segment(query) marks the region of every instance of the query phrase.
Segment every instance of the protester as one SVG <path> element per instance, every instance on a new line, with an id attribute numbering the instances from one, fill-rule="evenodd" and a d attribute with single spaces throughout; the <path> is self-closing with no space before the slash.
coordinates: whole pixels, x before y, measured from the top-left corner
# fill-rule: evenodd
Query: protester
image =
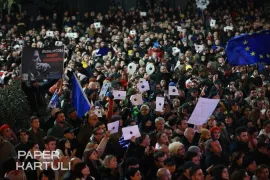
<path id="1" fill-rule="evenodd" d="M 186 7 L 170 7 L 169 1 L 155 0 L 157 1 L 144 0 L 131 10 L 124 10 L 120 5 L 112 4 L 107 13 L 69 11 L 65 9 L 55 9 L 53 15 L 46 15 L 42 13 L 35 17 L 31 17 L 24 11 L 19 13 L 2 11 L 0 15 L 0 97 L 7 96 L 7 92 L 19 81 L 26 97 L 29 110 L 30 121 L 17 128 L 18 120 L 7 117 L 0 120 L 0 178 L 5 176 L 3 164 L 10 158 L 21 163 L 52 162 L 52 169 L 18 170 L 16 175 L 30 179 L 81 179 L 111 180 L 125 179 L 137 180 L 146 179 L 178 179 L 182 180 L 219 179 L 243 180 L 255 178 L 265 180 L 269 178 L 270 154 L 269 138 L 270 130 L 270 112 L 269 108 L 270 88 L 269 78 L 270 66 L 266 63 L 259 62 L 254 64 L 232 66 L 231 57 L 227 49 L 230 39 L 243 34 L 256 37 L 263 33 L 269 33 L 269 17 L 267 9 L 256 1 L 235 1 L 229 0 L 208 2 L 204 10 L 198 8 L 196 1 L 189 1 Z M 266 61 L 270 53 L 260 54 L 252 49 L 257 42 L 244 42 L 237 45 L 245 46 L 246 59 L 253 55 Z M 54 152 L 60 153 L 60 158 L 29 157 L 16 159 L 19 150 L 33 155 L 41 151 L 41 156 Z M 210 107 L 195 107 L 203 98 L 207 101 L 218 100 L 217 106 L 210 112 Z M 56 163 L 64 163 L 68 170 L 55 170 Z M 16 169 L 8 167 L 10 172 L 6 176 L 12 178 Z M 0 107 L 1 115 L 10 109 Z M 197 123 L 190 120 L 195 114 Z M 46 53 L 50 50 L 60 54 Z M 201 117 L 208 115 L 203 123 Z M 202 112 L 193 113 L 196 108 Z M 29 49 L 29 56 L 24 49 Z M 16 108 L 22 104 L 15 104 Z"/>

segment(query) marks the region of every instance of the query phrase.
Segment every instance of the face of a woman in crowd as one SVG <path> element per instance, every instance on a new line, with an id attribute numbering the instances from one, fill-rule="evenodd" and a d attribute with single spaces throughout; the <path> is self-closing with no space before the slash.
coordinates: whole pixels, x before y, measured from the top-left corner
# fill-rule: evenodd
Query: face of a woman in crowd
<path id="1" fill-rule="evenodd" d="M 70 149 L 71 148 L 70 143 L 68 140 L 65 142 L 65 148 Z"/>
<path id="2" fill-rule="evenodd" d="M 112 158 L 110 162 L 109 163 L 109 167 L 110 169 L 114 169 L 117 168 L 117 162 L 116 158 Z"/>
<path id="3" fill-rule="evenodd" d="M 11 136 L 11 129 L 10 128 L 6 128 L 3 132 L 3 134 L 6 138 L 7 137 Z"/>
<path id="4" fill-rule="evenodd" d="M 200 165 L 200 154 L 198 154 L 198 155 L 192 158 L 192 162 L 196 163 L 194 164 Z"/>
<path id="5" fill-rule="evenodd" d="M 90 171 L 88 167 L 89 166 L 85 166 L 84 170 L 83 168 L 81 172 L 83 175 L 84 176 L 88 176 L 90 173 Z"/>
<path id="6" fill-rule="evenodd" d="M 227 180 L 229 179 L 229 175 L 228 170 L 227 168 L 224 168 L 222 172 L 222 179 Z"/>
<path id="7" fill-rule="evenodd" d="M 180 107 L 180 99 L 179 101 L 178 99 L 174 101 L 173 106 L 176 107 Z"/>
<path id="8" fill-rule="evenodd" d="M 164 133 L 163 132 L 160 138 L 160 143 L 167 143 L 168 141 L 168 136 Z"/>
<path id="9" fill-rule="evenodd" d="M 259 174 L 258 172 L 259 179 L 262 180 L 268 180 L 269 174 L 269 169 L 268 168 L 264 168 Z"/>
<path id="10" fill-rule="evenodd" d="M 47 30 L 43 29 L 42 28 L 41 35 L 45 36 L 46 32 L 46 31 Z"/>
<path id="11" fill-rule="evenodd" d="M 185 154 L 185 148 L 182 144 L 178 149 L 177 154 L 179 156 L 184 156 Z"/>
<path id="12" fill-rule="evenodd" d="M 218 139 L 220 138 L 220 131 L 215 130 L 215 131 L 212 132 L 212 134 L 213 138 L 217 140 Z"/>
<path id="13" fill-rule="evenodd" d="M 106 61 L 105 64 L 105 66 L 109 67 L 111 63 L 109 62 L 111 61 Z"/>
<path id="14" fill-rule="evenodd" d="M 148 108 L 144 107 L 141 109 L 141 114 L 143 115 L 147 115 L 149 112 Z"/>
<path id="15" fill-rule="evenodd" d="M 98 155 L 96 151 L 93 151 L 91 155 L 89 157 L 90 160 L 98 160 Z"/>
<path id="16" fill-rule="evenodd" d="M 165 80 L 161 80 L 160 84 L 161 84 L 162 87 L 165 87 L 166 85 L 166 81 Z"/>
<path id="17" fill-rule="evenodd" d="M 209 132 L 208 130 L 204 137 L 205 140 L 207 140 L 211 138 L 210 130 Z"/>
<path id="18" fill-rule="evenodd" d="M 244 154 L 241 154 L 240 158 L 236 161 L 239 166 L 241 166 L 243 161 Z"/>
<path id="19" fill-rule="evenodd" d="M 262 110 L 264 106 L 264 102 L 262 101 L 258 101 L 257 103 L 257 107 Z"/>

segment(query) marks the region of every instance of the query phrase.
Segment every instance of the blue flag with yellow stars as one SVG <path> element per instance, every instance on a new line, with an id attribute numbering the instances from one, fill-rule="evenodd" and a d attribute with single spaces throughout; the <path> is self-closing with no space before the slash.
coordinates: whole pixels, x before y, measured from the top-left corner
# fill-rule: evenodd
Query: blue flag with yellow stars
<path id="1" fill-rule="evenodd" d="M 246 65 L 253 64 L 261 62 L 263 62 L 267 64 L 270 64 L 270 30 L 264 30 L 266 31 L 262 31 L 241 35 L 233 38 L 229 40 L 226 49 L 226 54 L 228 58 L 228 61 L 231 66 Z"/>

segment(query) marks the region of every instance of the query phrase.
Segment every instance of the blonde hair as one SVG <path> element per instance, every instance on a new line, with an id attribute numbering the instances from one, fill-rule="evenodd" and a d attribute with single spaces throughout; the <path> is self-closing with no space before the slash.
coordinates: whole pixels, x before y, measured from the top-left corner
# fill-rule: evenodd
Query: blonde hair
<path id="1" fill-rule="evenodd" d="M 176 155 L 178 150 L 181 146 L 185 146 L 181 143 L 179 142 L 174 142 L 168 145 L 170 146 L 167 148 L 169 148 L 169 152 L 172 154 Z"/>
<path id="2" fill-rule="evenodd" d="M 109 168 L 110 163 L 113 158 L 117 158 L 113 155 L 108 155 L 104 158 L 103 162 L 105 167 L 108 168 Z"/>
<path id="3" fill-rule="evenodd" d="M 204 139 L 207 134 L 210 134 L 210 131 L 207 129 L 203 128 L 201 131 L 201 135 L 200 138 Z"/>

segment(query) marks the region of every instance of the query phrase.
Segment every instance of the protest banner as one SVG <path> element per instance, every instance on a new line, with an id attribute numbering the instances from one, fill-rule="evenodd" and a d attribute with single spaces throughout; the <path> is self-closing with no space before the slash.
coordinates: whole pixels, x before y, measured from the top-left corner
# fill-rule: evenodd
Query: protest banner
<path id="1" fill-rule="evenodd" d="M 28 47 L 24 47 L 23 49 L 22 56 L 22 62 L 21 73 L 23 80 L 34 81 L 42 80 L 47 79 L 57 79 L 61 78 L 63 73 L 64 53 L 64 48 L 62 45 L 61 47 L 41 48 L 37 49 Z"/>

